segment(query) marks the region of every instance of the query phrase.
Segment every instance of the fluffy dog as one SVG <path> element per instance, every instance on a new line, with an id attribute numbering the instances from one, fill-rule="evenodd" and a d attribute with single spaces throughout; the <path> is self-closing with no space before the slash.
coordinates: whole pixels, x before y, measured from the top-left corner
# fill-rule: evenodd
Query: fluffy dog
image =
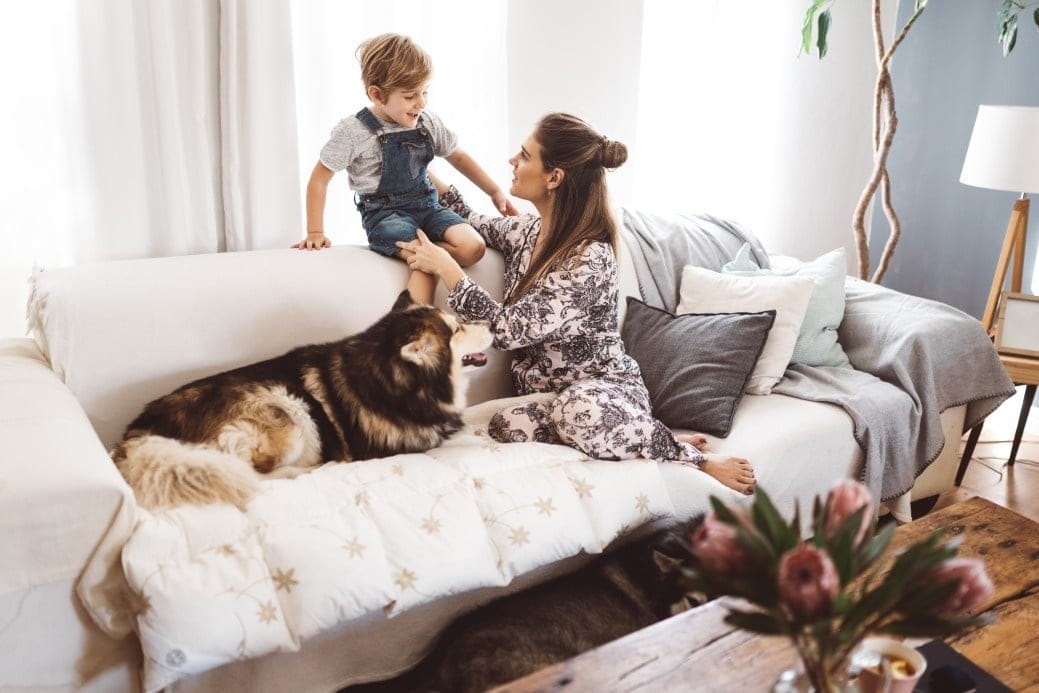
<path id="1" fill-rule="evenodd" d="M 599 556 L 577 571 L 480 607 L 457 620 L 443 633 L 433 651 L 412 670 L 395 679 L 346 688 L 339 693 L 415 693 L 419 692 L 462 693 L 483 691 L 599 646 L 701 603 L 700 596 L 686 592 L 681 582 L 681 567 L 692 560 L 689 540 L 704 517 L 697 516 L 632 539 Z"/>
<path id="2" fill-rule="evenodd" d="M 112 451 L 114 461 L 144 507 L 171 507 L 188 503 L 228 502 L 243 507 L 255 492 L 260 474 L 276 477 L 293 477 L 329 460 L 358 460 L 431 449 L 462 426 L 460 414 L 465 405 L 466 366 L 482 366 L 492 338 L 486 326 L 461 324 L 452 316 L 431 306 L 414 303 L 407 291 L 401 293 L 390 312 L 364 331 L 336 342 L 299 347 L 281 356 L 197 380 L 147 404 Z"/>

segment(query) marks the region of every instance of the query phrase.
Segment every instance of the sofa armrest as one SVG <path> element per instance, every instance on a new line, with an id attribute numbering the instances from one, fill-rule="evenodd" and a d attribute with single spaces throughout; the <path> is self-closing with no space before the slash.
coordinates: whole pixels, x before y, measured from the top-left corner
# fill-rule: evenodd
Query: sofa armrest
<path id="1" fill-rule="evenodd" d="M 119 550 L 131 531 L 135 509 L 133 493 L 119 474 L 77 400 L 51 369 L 32 339 L 0 339 L 0 508 L 0 593 L 77 577 L 98 584 L 118 566 Z"/>

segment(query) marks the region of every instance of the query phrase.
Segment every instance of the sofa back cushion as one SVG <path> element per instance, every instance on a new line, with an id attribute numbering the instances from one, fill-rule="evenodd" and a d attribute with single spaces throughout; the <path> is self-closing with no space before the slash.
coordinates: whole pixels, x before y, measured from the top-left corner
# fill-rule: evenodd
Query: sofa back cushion
<path id="1" fill-rule="evenodd" d="M 34 337 L 53 368 L 80 401 L 106 448 L 113 445 L 147 402 L 195 379 L 282 354 L 299 345 L 332 341 L 363 330 L 387 311 L 407 282 L 407 268 L 403 263 L 382 257 L 362 246 L 339 246 L 316 253 L 285 249 L 106 262 L 36 271 L 31 280 L 29 323 Z M 488 351 L 488 365 L 470 375 L 469 402 L 512 395 L 506 354 Z M 498 298 L 501 294 L 503 268 L 500 255 L 492 251 L 470 271 L 474 278 Z M 439 287 L 438 304 L 445 306 L 443 286 Z"/>

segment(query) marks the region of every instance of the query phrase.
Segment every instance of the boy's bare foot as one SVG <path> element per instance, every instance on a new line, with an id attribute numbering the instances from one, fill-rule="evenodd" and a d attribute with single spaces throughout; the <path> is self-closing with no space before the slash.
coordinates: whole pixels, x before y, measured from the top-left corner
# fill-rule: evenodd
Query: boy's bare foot
<path id="1" fill-rule="evenodd" d="M 676 440 L 690 444 L 698 450 L 701 451 L 705 450 L 708 442 L 707 437 L 703 434 L 695 433 L 693 434 L 678 434 L 675 436 Z"/>
<path id="2" fill-rule="evenodd" d="M 726 486 L 746 495 L 752 494 L 755 489 L 756 482 L 752 466 L 746 459 L 718 454 L 705 454 L 705 460 L 700 464 L 700 469 L 716 479 Z"/>

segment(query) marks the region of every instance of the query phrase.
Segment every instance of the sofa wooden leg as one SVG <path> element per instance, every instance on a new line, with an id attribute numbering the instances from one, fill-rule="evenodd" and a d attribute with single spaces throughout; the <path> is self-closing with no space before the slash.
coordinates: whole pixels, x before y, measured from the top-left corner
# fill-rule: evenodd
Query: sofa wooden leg
<path id="1" fill-rule="evenodd" d="M 913 520 L 919 519 L 931 511 L 936 504 L 939 498 L 939 494 L 926 497 L 910 502 L 911 516 Z"/>
<path id="2" fill-rule="evenodd" d="M 984 419 L 971 429 L 957 472 L 955 479 L 955 486 L 960 486 L 967 467 L 969 464 L 983 427 Z"/>
<path id="3" fill-rule="evenodd" d="M 1008 462 L 1008 466 L 1013 465 L 1022 439 L 1025 427 L 1036 393 L 1037 385 L 1031 384 L 1026 386 L 1023 398 L 1022 406 Z"/>

